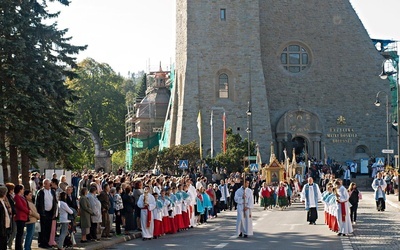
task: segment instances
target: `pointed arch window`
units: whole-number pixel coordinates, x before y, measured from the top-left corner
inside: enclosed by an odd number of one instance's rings
[[[229,79],[227,74],[224,73],[219,75],[219,98],[224,99],[230,98],[229,97]]]

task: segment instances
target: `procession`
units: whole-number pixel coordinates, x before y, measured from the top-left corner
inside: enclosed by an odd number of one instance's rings
[[[212,174],[209,179],[205,174],[193,169],[184,172],[179,176],[165,174],[139,173],[126,173],[121,169],[116,173],[98,173],[89,170],[81,173],[74,172],[69,183],[65,175],[58,176],[54,172],[50,179],[36,172],[32,173],[29,181],[30,185],[25,191],[21,184],[8,183],[0,186],[0,198],[5,209],[4,218],[1,225],[8,240],[3,242],[3,249],[31,249],[32,241],[37,238],[39,247],[62,249],[73,247],[79,243],[84,245],[90,242],[106,241],[115,236],[129,235],[139,231],[143,241],[169,237],[206,224],[218,217],[223,217],[225,211],[236,211],[236,238],[250,238],[254,235],[252,212],[257,205],[266,212],[276,211],[286,212],[295,204],[304,206],[304,224],[315,225],[324,222],[331,231],[339,236],[351,236],[357,221],[357,207],[362,195],[353,181],[346,188],[342,177],[346,176],[347,167],[339,177],[340,171],[333,172],[331,167],[313,160],[307,172],[300,172],[299,168],[293,170],[291,174],[286,172],[287,168],[272,155],[270,164],[263,164],[263,168],[256,172],[237,172],[229,173],[225,170]],[[375,190],[376,206],[377,211],[385,211],[385,196],[388,184],[383,178],[382,172],[378,172],[370,186]],[[318,210],[324,211],[324,218],[318,218]],[[81,233],[80,240],[74,236],[79,229]],[[398,191],[397,181],[392,189]],[[287,179],[279,179],[281,175]]]

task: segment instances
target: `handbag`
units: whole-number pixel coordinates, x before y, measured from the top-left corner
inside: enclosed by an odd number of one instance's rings
[[[68,213],[68,220],[74,221],[77,215],[77,213],[76,209],[73,208],[69,208],[74,212],[71,214]]]

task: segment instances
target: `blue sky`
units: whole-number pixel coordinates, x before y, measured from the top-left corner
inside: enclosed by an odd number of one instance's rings
[[[70,6],[66,7],[57,6],[52,8],[62,11],[58,19],[59,28],[69,28],[68,35],[73,37],[72,43],[76,45],[88,44],[88,49],[78,55],[78,61],[82,60],[87,57],[91,57],[99,62],[107,63],[117,72],[124,76],[128,76],[128,71],[135,72],[142,70],[156,69],[161,61],[164,69],[168,69],[170,63],[174,61],[175,45],[175,0],[72,0]],[[369,34],[371,38],[376,38],[400,40],[400,14],[400,0],[350,0]]]

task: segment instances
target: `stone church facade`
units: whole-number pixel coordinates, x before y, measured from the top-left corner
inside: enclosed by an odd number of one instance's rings
[[[386,115],[384,105],[377,107],[373,105],[378,91],[390,92],[388,84],[379,78],[383,58],[376,49],[363,25],[348,0],[333,0],[329,1],[311,0],[304,1],[296,0],[204,0],[178,0],[176,4],[176,84],[175,99],[171,111],[171,144],[185,144],[199,139],[197,127],[198,112],[201,112],[203,154],[210,152],[212,139],[215,154],[221,151],[222,131],[222,111],[226,112],[227,126],[244,138],[248,136],[258,144],[264,161],[269,158],[271,141],[278,159],[283,160],[283,151],[286,147],[290,157],[293,147],[298,154],[305,147],[309,156],[322,159],[327,156],[341,162],[348,160],[382,156],[381,150],[386,148]],[[213,114],[213,139],[210,123]],[[250,106],[251,116],[245,114]],[[247,128],[251,130],[250,134],[245,133]]]

